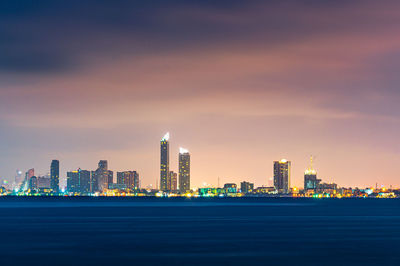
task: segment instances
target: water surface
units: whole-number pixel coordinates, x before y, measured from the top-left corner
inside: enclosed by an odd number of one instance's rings
[[[400,265],[400,201],[396,199],[323,199],[261,198],[197,199],[117,198],[87,198],[1,197],[0,202],[0,265],[385,265]]]

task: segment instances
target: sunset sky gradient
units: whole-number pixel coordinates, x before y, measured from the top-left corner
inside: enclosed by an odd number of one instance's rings
[[[303,174],[308,165],[309,155],[314,155],[318,178],[344,186],[400,185],[398,169],[400,158],[399,132],[400,128],[400,1],[312,1],[204,1],[114,1],[7,1],[0,1],[0,171],[0,177],[12,178],[17,168],[23,171],[34,167],[40,175],[47,173],[52,159],[60,159],[61,177],[65,183],[66,171],[79,168],[93,170],[101,159],[107,159],[112,170],[138,170],[144,187],[159,180],[159,141],[166,132],[170,131],[171,169],[177,171],[179,146],[186,148],[191,152],[191,186],[201,186],[205,182],[216,185],[219,176],[221,183],[247,181],[254,182],[258,186],[271,184],[273,161],[285,158],[292,161],[292,185],[303,187]]]

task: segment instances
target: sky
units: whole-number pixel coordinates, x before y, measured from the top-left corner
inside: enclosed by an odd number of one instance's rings
[[[302,187],[304,170],[308,167],[309,156],[313,155],[319,179],[346,187],[382,185],[400,187],[398,168],[400,161],[399,131],[400,99],[400,1],[373,1],[365,0],[343,1],[306,0],[298,1],[230,1],[184,0],[113,1],[3,0],[0,4],[0,178],[13,178],[17,169],[24,171],[34,167],[37,174],[47,174],[52,159],[60,159],[62,185],[67,172],[78,168],[94,170],[99,160],[106,159],[113,171],[139,170],[142,187],[156,183],[159,178],[160,140],[166,132],[170,132],[170,169],[177,171],[179,146],[191,152],[191,183],[193,187],[219,183],[250,181],[257,186],[270,185],[273,174],[273,161],[285,158],[292,162],[292,186]]]

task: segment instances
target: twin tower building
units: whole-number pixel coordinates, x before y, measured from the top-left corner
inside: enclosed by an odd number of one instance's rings
[[[160,154],[161,152],[160,161],[160,190],[164,192],[178,192],[182,194],[190,193],[190,155],[187,149],[181,148],[179,150],[179,188],[178,186],[177,173],[170,171],[169,164],[169,133],[166,133],[161,140],[160,145]]]

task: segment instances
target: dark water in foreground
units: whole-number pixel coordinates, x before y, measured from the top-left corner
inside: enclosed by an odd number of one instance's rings
[[[4,198],[0,199],[0,265],[269,265],[400,265],[400,200],[368,199],[278,199],[274,198],[202,199],[96,198]]]

